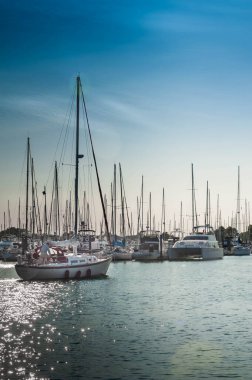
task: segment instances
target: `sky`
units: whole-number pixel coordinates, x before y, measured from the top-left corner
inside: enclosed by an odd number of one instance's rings
[[[152,212],[160,229],[163,187],[165,192],[166,224],[172,228],[179,225],[181,201],[185,230],[191,222],[191,163],[194,167],[197,209],[202,224],[205,212],[207,180],[211,196],[211,212],[214,224],[218,199],[223,224],[230,224],[237,210],[238,165],[240,169],[240,192],[241,214],[245,213],[245,201],[250,209],[252,186],[251,150],[252,140],[252,48],[252,2],[244,0],[162,0],[152,1],[136,0],[104,1],[100,0],[42,1],[0,1],[0,124],[1,128],[0,151],[0,222],[3,227],[3,215],[10,209],[12,225],[16,225],[19,199],[24,210],[25,157],[27,137],[30,137],[38,190],[41,195],[45,185],[49,187],[52,180],[52,167],[74,88],[76,76],[80,75],[84,91],[103,192],[109,197],[114,165],[121,164],[128,206],[136,225],[137,197],[140,197],[142,176],[144,183],[144,208],[147,216],[149,193],[152,200]]]

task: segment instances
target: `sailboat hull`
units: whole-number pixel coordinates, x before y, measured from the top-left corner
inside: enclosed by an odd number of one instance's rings
[[[78,279],[93,278],[103,276],[105,276],[108,270],[112,258],[107,258],[105,259],[101,259],[94,263],[88,263],[76,265],[70,265],[62,263],[51,263],[43,265],[39,265],[17,264],[15,266],[16,271],[20,278],[26,281],[55,280]]]

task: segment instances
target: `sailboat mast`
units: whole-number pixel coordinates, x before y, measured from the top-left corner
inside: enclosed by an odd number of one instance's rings
[[[18,224],[19,236],[20,234],[21,224],[20,209],[21,211],[20,197],[19,199],[18,214]]]
[[[163,187],[162,200],[162,205],[161,220],[161,236],[165,231],[165,204],[164,193],[164,189]]]
[[[44,185],[44,192],[43,190],[44,200],[44,234],[46,238],[47,235],[47,211],[46,196],[46,188]]]
[[[212,226],[211,215],[211,199],[210,194],[211,196],[210,192],[210,188],[208,191],[208,225],[211,226]]]
[[[116,201],[117,203],[116,196],[116,191],[117,193],[116,184],[117,181],[116,176],[116,164],[114,164],[114,241],[115,243],[117,239],[116,236],[117,231],[116,233],[117,227],[116,229],[117,225],[116,227],[117,220],[116,216],[117,212],[116,208],[117,206]]]
[[[28,194],[29,184],[29,166],[30,166],[29,162],[30,154],[30,140],[28,136],[27,143],[27,170],[26,187],[26,209],[25,226],[25,230],[26,236],[27,238],[28,230],[28,207],[29,198]]]
[[[180,236],[181,234],[180,238],[184,237],[183,236],[183,223],[182,214],[183,216],[182,211],[182,202],[181,200],[180,207]]]
[[[217,196],[217,216],[216,225],[216,229],[220,227],[219,218],[219,193]]]
[[[32,237],[34,240],[35,230],[35,196],[34,179],[34,162],[32,157],[31,160],[31,183],[32,197],[31,204],[32,202],[31,215],[31,219],[32,233]]]
[[[206,206],[205,221],[205,231],[206,233],[208,229],[209,219],[208,221],[209,216],[208,213],[209,207],[208,202],[209,198],[208,200],[209,193],[208,188],[208,180],[207,182],[206,198]]]
[[[55,162],[55,221],[56,229],[55,227],[56,235],[59,239],[60,237],[60,216],[59,203],[59,199],[58,182],[58,173],[57,162]]]
[[[109,231],[107,217],[104,202],[101,188],[100,181],[98,173],[98,169],[95,155],[94,150],[92,138],[90,128],[89,123],[86,106],[84,96],[83,91],[81,92],[82,96],[82,99],[85,113],[87,124],[90,141],[93,158],[95,166],[97,180],[101,203],[102,203],[102,207],[105,224],[107,237],[109,243],[111,246],[111,241]],[[79,83],[81,86],[80,81],[80,77],[79,79]]]
[[[142,175],[142,179],[141,194],[141,206],[142,218],[141,222],[142,224],[141,228],[143,232],[143,177]]]
[[[122,228],[123,242],[125,239],[125,223],[124,206],[124,200],[123,191],[123,187],[122,172],[120,163],[119,162],[119,166],[120,182],[120,186],[121,198],[122,218]]]
[[[191,164],[192,180],[192,233],[194,229],[194,217],[195,219],[194,214],[195,207],[194,203],[195,199],[194,194],[194,177],[193,168],[193,164]]]
[[[76,153],[75,160],[76,158],[75,167],[75,212],[74,217],[75,215],[74,226],[74,233],[76,237],[78,230],[78,187],[79,167],[79,158],[83,158],[83,155],[79,155],[79,117],[80,89],[80,78],[78,75],[76,86],[77,86],[76,107]]]
[[[149,227],[150,225],[150,234],[152,230],[152,219],[151,221],[152,217],[151,202],[151,193],[150,191],[149,198],[149,208],[150,222]]]
[[[238,166],[238,182],[237,199],[237,221],[236,226],[238,233],[242,232],[240,230],[240,166]]]
[[[8,227],[10,230],[11,225],[10,227],[10,210],[9,199],[7,205],[8,219]]]

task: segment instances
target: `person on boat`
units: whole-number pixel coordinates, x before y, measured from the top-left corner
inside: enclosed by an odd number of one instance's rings
[[[41,260],[42,258],[42,264],[46,264],[48,262],[51,255],[50,253],[49,242],[45,242],[41,247],[40,254]]]

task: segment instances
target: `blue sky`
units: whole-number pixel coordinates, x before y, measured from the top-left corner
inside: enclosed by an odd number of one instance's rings
[[[182,200],[185,220],[190,213],[191,163],[194,163],[197,201],[199,212],[203,216],[205,205],[206,181],[208,180],[211,193],[212,215],[216,210],[217,195],[219,194],[223,220],[228,220],[236,209],[237,187],[237,166],[241,167],[241,203],[250,202],[252,187],[252,177],[250,161],[251,150],[252,90],[251,70],[252,64],[251,34],[252,2],[243,0],[219,1],[176,0],[172,1],[74,1],[24,1],[0,2],[0,37],[1,49],[0,72],[0,114],[1,132],[0,147],[1,197],[0,202],[1,222],[9,199],[11,208],[12,220],[16,219],[18,197],[22,195],[26,138],[30,136],[38,185],[42,188],[47,183],[60,134],[72,93],[76,75],[80,74],[84,88],[103,189],[109,195],[113,172],[113,164],[121,162],[129,206],[134,215],[136,207],[136,197],[140,195],[141,176],[144,176],[145,200],[152,193],[153,213],[160,219],[162,189],[165,188],[167,222],[178,217]]]

